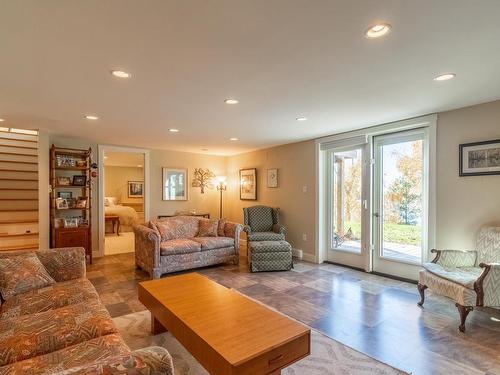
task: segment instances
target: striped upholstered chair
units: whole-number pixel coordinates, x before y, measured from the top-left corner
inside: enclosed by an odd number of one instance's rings
[[[500,227],[493,227],[489,226],[481,229],[476,240],[476,251],[444,250],[432,250],[436,255],[433,262],[423,264],[424,270],[420,271],[418,287],[422,300],[418,303],[421,307],[424,302],[424,291],[428,288],[433,292],[450,298],[454,301],[460,315],[459,331],[465,332],[465,322],[468,315],[475,307],[500,307]]]

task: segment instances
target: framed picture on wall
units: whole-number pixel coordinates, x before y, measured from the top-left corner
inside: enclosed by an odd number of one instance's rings
[[[500,140],[490,140],[492,141],[487,141],[463,144],[459,144],[459,176],[500,175]]]
[[[240,200],[257,200],[257,170],[254,168],[250,169],[243,169],[239,171],[240,183]]]
[[[267,187],[270,188],[277,188],[278,186],[278,170],[277,168],[267,169]]]
[[[188,200],[188,187],[187,178],[188,170],[183,168],[176,168],[162,167],[162,198],[164,201],[181,200]]]
[[[144,195],[144,182],[140,181],[128,181],[128,197],[131,198],[142,198]]]

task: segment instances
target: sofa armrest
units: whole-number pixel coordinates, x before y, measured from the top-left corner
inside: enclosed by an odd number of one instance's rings
[[[153,346],[133,351],[130,355],[121,358],[105,359],[92,364],[69,369],[60,373],[67,375],[111,375],[128,375],[135,374],[166,375],[174,375],[174,370],[171,356],[164,347]]]
[[[234,238],[235,244],[235,249],[237,253],[239,253],[240,241],[240,237],[241,233],[243,230],[243,226],[240,224],[227,221],[224,230],[225,235],[228,237]]]
[[[273,227],[273,231],[274,233],[286,235],[286,227],[280,224],[274,224]]]
[[[85,249],[81,247],[72,247],[70,248],[57,248],[53,249],[36,251],[36,254],[40,261],[54,280],[60,282],[85,277],[86,273],[86,258]]]
[[[160,262],[160,244],[161,238],[159,232],[143,225],[137,225],[133,227],[135,238],[135,254],[136,264],[138,265],[146,271],[149,272],[152,277],[154,277],[154,270],[159,268]]]
[[[473,251],[451,250],[440,250],[432,249],[431,252],[436,254],[435,258],[432,261],[432,263],[436,263],[444,267],[472,267],[476,265],[477,257],[477,252],[472,250]]]
[[[477,306],[500,307],[500,263],[480,263],[480,267],[484,270],[474,284],[474,288],[477,296]]]
[[[252,232],[251,227],[248,225],[244,225],[242,230],[248,235],[250,235]]]

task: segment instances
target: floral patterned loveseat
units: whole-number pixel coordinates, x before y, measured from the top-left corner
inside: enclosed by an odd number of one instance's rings
[[[134,227],[135,239],[135,252],[136,266],[149,273],[152,278],[160,278],[162,274],[189,269],[230,262],[237,264],[239,260],[239,253],[240,235],[243,229],[242,225],[221,219],[208,219],[191,216],[177,216],[149,222],[145,225],[138,225]]]
[[[93,285],[86,279],[85,252],[83,248],[61,248],[41,251],[0,253],[2,261],[16,261],[16,257],[37,257],[50,277],[50,285],[40,288],[22,292],[9,294],[2,302],[0,313],[0,375],[18,374],[27,375],[52,374],[173,374],[172,360],[166,349],[159,347],[153,347],[131,351],[119,334],[107,310],[101,302]],[[21,278],[27,271],[16,267],[1,270],[0,277],[4,282],[8,273],[20,273]],[[23,290],[30,289],[29,285],[23,284]]]

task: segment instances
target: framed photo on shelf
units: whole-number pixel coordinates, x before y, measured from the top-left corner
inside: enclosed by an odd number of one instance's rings
[[[68,209],[68,203],[67,199],[61,198],[56,198],[55,203],[56,209],[60,209],[58,210],[64,209]]]
[[[58,192],[58,198],[60,198],[67,199],[72,198],[72,192],[70,191],[62,191]]]
[[[76,161],[72,156],[68,155],[67,155],[60,154],[56,155],[56,167],[74,167],[76,163]]]
[[[70,186],[71,184],[71,179],[68,177],[57,177],[57,185],[62,186]]]
[[[88,219],[80,218],[77,220],[79,221],[78,224],[80,226],[88,226],[89,224],[89,223]]]
[[[83,209],[87,208],[87,198],[85,197],[80,197],[76,202],[76,208]]]
[[[243,169],[239,171],[240,183],[240,200],[257,200],[257,171],[255,167],[251,169]]]
[[[67,228],[74,228],[78,227],[79,219],[77,218],[64,218],[64,227]]]
[[[131,198],[140,198],[144,196],[144,182],[140,181],[128,181],[128,197]]]
[[[79,167],[84,168],[82,167],[87,167],[87,161],[85,160],[76,160],[76,166]]]
[[[478,142],[463,144],[459,144],[459,176],[471,176],[494,175],[500,175],[500,139],[496,140]]]
[[[278,170],[277,168],[267,169],[267,187],[270,188],[277,188],[278,186]]]
[[[74,175],[73,178],[73,183],[71,183],[75,186],[84,186],[86,185],[87,177],[86,175]]]
[[[76,207],[76,200],[77,202],[76,198],[67,198],[66,201],[67,201],[68,209],[72,209]]]
[[[55,218],[54,221],[54,226],[55,228],[59,228],[64,227],[64,219],[60,218]]]

